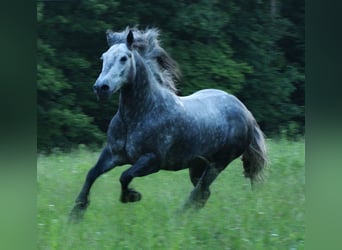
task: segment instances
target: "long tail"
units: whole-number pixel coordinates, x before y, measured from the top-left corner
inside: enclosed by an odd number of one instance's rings
[[[244,170],[244,175],[246,178],[250,178],[252,187],[253,189],[253,184],[256,180],[260,180],[263,178],[262,173],[263,169],[267,166],[267,153],[265,139],[263,133],[256,122],[255,123],[252,140],[247,150],[243,153],[242,158]]]

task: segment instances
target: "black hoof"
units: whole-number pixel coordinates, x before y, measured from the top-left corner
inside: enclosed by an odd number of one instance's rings
[[[132,202],[136,202],[141,200],[142,196],[140,193],[132,189],[128,189],[128,190],[123,191],[121,195],[120,201],[123,203]]]
[[[77,223],[83,220],[84,214],[89,203],[76,203],[72,210],[71,211],[69,215],[69,223]]]

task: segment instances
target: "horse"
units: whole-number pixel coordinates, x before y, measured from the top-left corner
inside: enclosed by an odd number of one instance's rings
[[[120,201],[124,203],[141,201],[142,195],[128,186],[134,178],[146,176],[161,170],[174,171],[189,169],[189,175],[194,188],[184,205],[184,209],[193,208],[198,209],[204,207],[210,195],[210,186],[217,177],[234,159],[241,157],[243,164],[244,176],[250,179],[251,185],[262,176],[262,171],[265,167],[267,162],[267,155],[264,135],[252,114],[238,98],[221,90],[213,89],[206,89],[200,90],[188,96],[180,96],[176,94],[175,82],[179,74],[176,63],[158,43],[158,30],[141,31],[127,28],[122,33],[107,32],[107,41],[110,48],[100,56],[103,62],[102,70],[93,87],[98,99],[105,100],[109,98],[115,93],[119,92],[119,105],[116,113],[110,122],[107,133],[107,142],[100,155],[97,162],[88,172],[84,183],[69,217],[71,221],[81,221],[88,206],[90,189],[97,178],[117,166],[130,165],[128,169],[123,172],[120,177],[121,191]]]

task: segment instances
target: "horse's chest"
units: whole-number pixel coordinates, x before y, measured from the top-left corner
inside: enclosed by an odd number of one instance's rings
[[[173,142],[173,137],[169,129],[164,127],[159,124],[154,123],[147,126],[140,126],[132,127],[129,131],[127,136],[126,147],[125,147],[127,155],[131,161],[136,161],[140,156],[148,153],[152,153],[159,154],[159,152],[163,152],[167,151],[170,146]]]
[[[142,155],[149,153],[154,150],[152,149],[153,143],[153,138],[155,135],[149,130],[139,128],[135,128],[130,131],[127,136],[126,145],[125,147],[126,153],[130,160],[134,162],[135,161]]]

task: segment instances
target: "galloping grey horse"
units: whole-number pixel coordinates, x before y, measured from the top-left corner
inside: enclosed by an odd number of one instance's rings
[[[189,96],[180,97],[176,95],[175,82],[179,76],[177,65],[165,51],[158,45],[158,31],[154,29],[143,31],[128,28],[121,33],[107,32],[107,40],[110,47],[102,56],[103,64],[102,71],[95,83],[94,90],[100,99],[107,99],[115,92],[120,91],[120,97],[118,110],[110,123],[107,134],[108,140],[95,166],[89,170],[83,187],[76,200],[76,204],[71,212],[71,219],[81,219],[89,203],[88,197],[92,185],[99,176],[117,166],[128,164],[133,165],[121,174],[120,178],[121,186],[121,202],[135,202],[141,200],[142,194],[128,187],[134,177],[142,177],[163,170],[175,171],[188,168],[191,181],[194,187],[185,206],[199,208],[204,206],[210,195],[209,187],[221,171],[225,169],[229,163],[241,155],[245,177],[250,178],[252,184],[258,177],[266,164],[266,148],[263,134],[253,116],[243,104],[235,97],[221,90],[209,89],[201,90]]]

